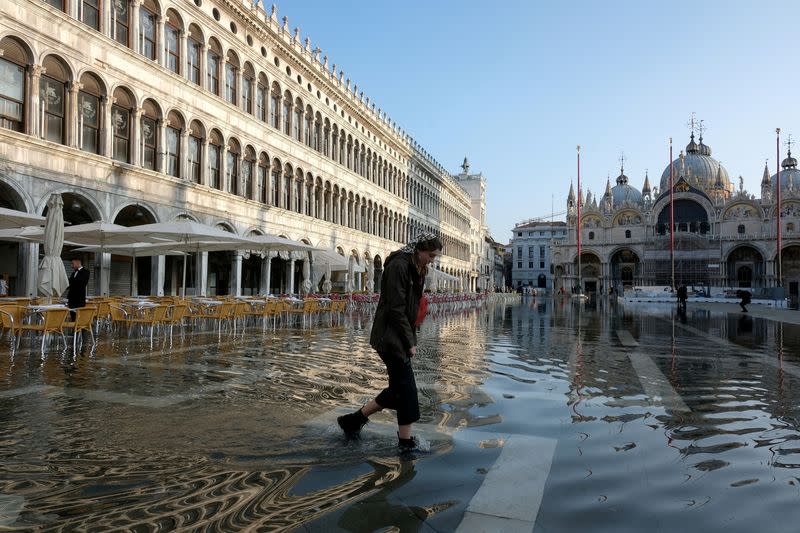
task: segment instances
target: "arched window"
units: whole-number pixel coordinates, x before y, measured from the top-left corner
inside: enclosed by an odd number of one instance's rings
[[[324,156],[330,156],[330,142],[331,128],[329,119],[325,118],[324,123],[323,135],[322,140],[322,151]]]
[[[305,122],[304,141],[307,146],[312,147],[314,146],[313,130],[314,118],[314,114],[312,109],[310,105],[306,106],[305,115]]]
[[[78,98],[78,129],[79,133],[78,146],[83,150],[91,153],[100,154],[101,145],[100,140],[100,119],[101,115],[100,100],[105,92],[101,83],[95,75],[86,73],[81,76],[80,82],[82,86]]]
[[[153,100],[147,99],[143,105],[144,112],[141,118],[141,138],[142,152],[141,164],[143,168],[154,170],[159,170],[158,149],[159,123],[161,119],[161,113],[157,105]]]
[[[297,98],[295,102],[294,109],[294,118],[292,126],[292,137],[298,141],[302,142],[303,114],[303,103],[301,99]]]
[[[630,239],[631,237],[631,231],[629,230],[625,230],[625,238]]]
[[[337,124],[333,124],[331,138],[331,149],[330,153],[331,157],[334,161],[338,161],[337,160],[339,141],[339,133]]]
[[[131,163],[131,122],[132,112],[135,107],[135,100],[128,90],[121,88],[117,88],[114,92],[113,96],[115,102],[112,106],[111,120],[113,129],[112,156],[115,160],[126,163]]]
[[[303,198],[304,202],[303,213],[307,216],[312,216],[312,201],[314,182],[313,176],[311,173],[307,173],[305,180],[305,184]]]
[[[258,119],[264,122],[267,122],[268,94],[268,82],[266,77],[262,72],[259,76],[256,92],[256,115]]]
[[[139,25],[139,53],[151,60],[156,60],[156,50],[157,42],[156,38],[157,30],[157,23],[156,19],[159,9],[152,0],[146,0],[141,4],[139,12],[140,16]]]
[[[277,82],[273,82],[271,93],[271,102],[269,112],[269,121],[272,127],[276,129],[280,129],[280,123],[281,95],[280,88]]]
[[[188,170],[189,174],[188,178],[195,183],[200,183],[201,177],[202,145],[203,147],[204,131],[202,126],[198,121],[194,121],[190,124],[188,143]]]
[[[320,113],[316,113],[314,119],[313,142],[312,144],[314,149],[322,154],[322,137],[323,133],[322,128],[322,119]]]
[[[237,140],[231,137],[228,142],[226,168],[227,174],[226,179],[228,188],[227,192],[237,195],[240,194],[240,186],[239,182],[240,178],[239,169],[241,153],[239,144]]]
[[[221,134],[216,130],[212,130],[209,140],[208,151],[209,176],[208,181],[208,186],[218,190],[222,189],[222,158],[222,154],[223,140]]]
[[[348,169],[353,170],[353,139],[349,134],[347,138],[346,157],[346,165]]]
[[[48,56],[43,63],[45,70],[40,79],[40,98],[43,114],[43,120],[42,137],[50,141],[62,144],[66,143],[66,125],[65,121],[66,101],[66,86],[70,76],[66,67],[56,56]]]
[[[85,24],[98,32],[100,29],[100,5],[99,0],[81,0],[80,7],[80,20]]]
[[[196,25],[192,24],[189,28],[187,39],[187,77],[189,81],[199,86],[201,85],[201,76],[200,63],[204,39],[200,30]]]
[[[268,204],[268,190],[269,168],[269,158],[266,153],[262,153],[259,158],[256,196],[257,200],[264,204]]]
[[[737,233],[741,235],[745,234],[745,225],[743,224],[739,224],[737,228]]]
[[[302,170],[298,168],[296,172],[296,175],[293,181],[293,197],[294,211],[298,213],[302,214],[303,183],[303,179],[304,175]]]
[[[233,105],[237,105],[238,101],[238,91],[237,93],[239,70],[239,63],[238,56],[232,51],[228,51],[225,67],[225,100]]]
[[[284,173],[281,182],[281,190],[282,200],[281,207],[287,210],[292,210],[291,195],[291,186],[293,179],[294,173],[291,165],[287,163],[284,169]]]
[[[8,37],[0,40],[0,47],[4,52],[0,59],[0,100],[0,127],[20,132],[26,132],[24,120],[27,112],[26,91],[26,77],[25,73],[26,65],[30,63],[30,53],[16,40]]]
[[[252,147],[248,146],[246,150],[242,166],[242,174],[243,190],[241,191],[241,195],[249,199],[253,199],[254,187],[255,155],[255,153]]]
[[[353,141],[352,154],[352,159],[348,165],[351,170],[358,174],[360,166],[359,165],[360,152],[360,148],[358,140]]]
[[[176,177],[183,177],[180,175],[181,147],[181,137],[185,127],[183,118],[176,112],[172,111],[168,116],[168,124],[166,128],[166,173],[171,176]]]
[[[283,132],[287,135],[291,135],[291,122],[292,106],[293,100],[290,92],[286,91],[284,94],[283,101],[282,120],[283,118]]]
[[[786,224],[786,229],[787,233],[794,233],[795,229],[795,224],[792,222],[790,222]]]
[[[590,231],[588,236],[589,238],[589,240],[594,240],[595,234],[593,231]]]
[[[252,66],[246,62],[243,70],[242,83],[242,87],[241,91],[242,97],[241,107],[246,113],[253,114],[253,96],[255,80],[255,75]]]
[[[177,74],[181,74],[181,67],[180,34],[183,29],[183,25],[178,13],[171,9],[167,13],[167,21],[165,25],[165,40],[164,55],[166,63],[166,67],[173,72]]]
[[[112,38],[124,46],[131,47],[130,38],[130,5],[128,0],[122,0],[120,1],[110,1],[109,5],[111,9],[112,19]]]
[[[280,207],[280,193],[281,171],[281,161],[274,158],[272,166],[272,173],[270,183],[270,201],[273,206]]]
[[[216,39],[212,38],[209,43],[209,47],[207,55],[207,89],[213,94],[221,97],[220,86],[220,73],[222,53],[220,44]]]

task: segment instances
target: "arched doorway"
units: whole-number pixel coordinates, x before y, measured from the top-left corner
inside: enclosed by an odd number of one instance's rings
[[[72,226],[89,223],[101,220],[100,213],[89,199],[79,193],[70,192],[61,194],[63,203],[63,217],[65,226]],[[84,267],[91,273],[87,289],[87,295],[100,294],[99,271],[100,273],[99,253],[85,252],[74,252],[76,246],[69,246],[65,244],[62,250],[61,256],[68,276],[72,271],[70,262],[73,257],[80,258]],[[39,246],[39,262],[44,258],[44,246]],[[47,216],[48,209],[45,205],[42,216]]]
[[[110,267],[109,295],[126,295],[131,294],[146,295],[151,293],[151,279],[152,257],[134,257],[112,255]],[[150,210],[137,204],[123,207],[114,219],[114,223],[122,226],[131,227],[157,222],[155,217]]]
[[[8,274],[9,280],[9,295],[23,295],[25,291],[25,259],[21,251],[22,248],[19,243],[10,241],[0,241],[0,274]],[[20,196],[10,185],[0,181],[0,207],[27,212],[24,200]]]
[[[601,289],[601,263],[599,257],[595,254],[591,252],[583,252],[580,257],[581,261],[581,273],[582,291],[586,293],[594,293]],[[574,281],[573,291],[577,291],[578,287],[578,281],[577,277],[578,269],[578,259],[576,256],[573,266],[573,270],[576,274]]]
[[[796,307],[800,296],[800,246],[796,245],[791,245],[783,248],[781,256],[781,268],[783,280],[783,286],[787,288],[787,293],[790,298],[793,307]]]
[[[537,280],[537,288],[542,289],[546,289],[547,287],[547,279],[545,274],[539,274]]]
[[[611,269],[611,283],[619,293],[628,287],[632,287],[636,284],[640,274],[640,263],[638,255],[630,249],[620,249],[613,254],[610,261]]]
[[[763,287],[765,283],[765,274],[764,260],[762,254],[754,247],[745,245],[737,247],[729,253],[726,266],[727,278],[727,285],[731,287],[748,288]]]

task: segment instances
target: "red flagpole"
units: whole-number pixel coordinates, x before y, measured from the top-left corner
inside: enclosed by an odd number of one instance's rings
[[[578,265],[578,294],[582,294],[581,263],[581,203],[582,197],[580,175],[580,145],[577,145],[577,185],[578,189],[577,206],[577,243]]]
[[[670,249],[671,271],[671,287],[674,292],[675,288],[675,279],[674,256],[674,208],[673,191],[674,187],[673,168],[673,160],[672,139],[670,136],[669,141],[669,154],[670,176],[670,181],[669,185],[670,189],[669,193],[670,203]]]
[[[776,165],[777,169],[776,176],[776,193],[777,215],[776,219],[777,231],[777,282],[778,286],[782,286],[782,236],[781,213],[781,201],[780,152],[780,128],[776,128]]]

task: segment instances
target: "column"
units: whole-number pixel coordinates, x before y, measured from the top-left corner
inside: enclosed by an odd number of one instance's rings
[[[295,278],[294,274],[295,266],[295,258],[293,254],[294,253],[290,253],[289,270],[289,274],[288,294],[295,294]]]
[[[242,266],[242,251],[236,251],[233,255],[231,270],[230,293],[236,296],[241,296]]]
[[[103,96],[100,101],[100,111],[101,115],[100,124],[100,129],[99,133],[100,137],[99,144],[100,142],[100,154],[110,158],[113,154],[112,153],[111,145],[113,137],[113,129],[111,126],[111,107],[115,100],[113,97]]]
[[[165,57],[165,24],[164,17],[160,15],[156,15],[156,61],[160,66],[165,66],[166,62]]]
[[[170,121],[165,118],[158,122],[158,132],[156,146],[156,171],[165,174],[166,172],[166,130],[170,123]]]
[[[195,289],[195,295],[207,296],[208,278],[208,252],[201,252],[195,255],[197,277]]]
[[[138,277],[137,258],[132,256],[131,263],[131,296],[138,296]]]
[[[143,162],[142,151],[141,122],[141,118],[144,112],[144,108],[136,108],[131,115],[131,128],[132,142],[130,158],[131,164],[135,166],[141,166]]]
[[[135,52],[141,54],[141,45],[139,33],[140,31],[140,7],[144,1],[140,0],[132,0],[130,6],[131,19],[129,39],[130,39],[131,47]]]
[[[67,136],[66,145],[75,148],[80,148],[79,144],[80,136],[80,131],[82,112],[79,117],[78,100],[78,93],[84,87],[80,82],[72,81],[69,85],[67,105],[67,117],[65,117]]]
[[[46,69],[38,65],[32,65],[27,68],[28,83],[27,88],[29,105],[27,109],[26,123],[26,130],[30,135],[40,137],[41,135],[41,125],[39,87],[41,75]]]
[[[209,182],[209,173],[210,171],[208,163],[209,145],[209,139],[206,137],[202,139],[201,148],[201,153],[199,154],[200,164],[200,184],[208,186]]]
[[[180,56],[179,69],[179,74],[188,80],[188,55],[187,57],[188,49],[188,43],[187,32],[184,30],[180,30],[179,35],[179,52]],[[166,58],[165,63],[166,65]]]
[[[188,140],[189,134],[188,125],[182,130],[179,143],[180,143],[179,152],[179,176],[183,179],[187,180],[189,178],[188,157]]]
[[[34,297],[37,295],[38,275],[38,264],[39,244],[35,243],[21,243],[19,245],[19,252],[23,257],[23,264],[22,279],[17,288],[18,295],[23,296]]]
[[[230,190],[226,187],[228,186],[227,181],[227,146],[222,146],[220,150],[220,160],[219,164],[220,168],[220,190],[225,191]]]
[[[101,253],[100,257],[98,273],[98,286],[96,290],[97,295],[102,296],[108,296],[110,287],[111,263],[111,253]]]
[[[203,89],[207,89],[207,49],[205,45],[201,44],[200,48],[199,59],[200,76],[199,77],[199,86]]]
[[[159,256],[153,256],[151,262],[151,295],[156,296],[164,296],[165,265],[166,263],[165,256],[161,255]]]
[[[267,295],[270,293],[271,271],[271,261],[273,256],[273,252],[269,252],[264,259],[262,259],[261,269],[260,288],[260,295]]]

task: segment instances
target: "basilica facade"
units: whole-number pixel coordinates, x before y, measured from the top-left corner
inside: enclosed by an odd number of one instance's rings
[[[745,191],[741,175],[736,183],[732,182],[726,169],[712,155],[712,148],[692,133],[688,145],[662,173],[657,186],[652,186],[646,173],[640,189],[632,184],[622,167],[614,185],[609,179],[602,194],[576,194],[571,184],[567,200],[567,238],[553,242],[552,249],[556,288],[564,287],[567,291],[577,288],[579,262],[584,292],[619,291],[633,287],[668,287],[672,284],[674,254],[674,283],[705,287],[762,289],[781,285],[790,296],[797,297],[800,280],[800,239],[797,234],[800,221],[800,172],[790,150],[781,164],[780,175],[771,175],[765,164],[759,196]],[[670,176],[673,182],[674,253],[670,242]],[[780,258],[777,252],[778,208],[781,213],[782,244]],[[579,230],[581,238],[581,257],[578,261],[577,238]],[[776,201],[778,185],[781,192],[781,206]],[[581,207],[579,228],[578,203]]]
[[[268,233],[303,241],[355,260],[361,272],[372,272],[379,281],[383,258],[422,230],[437,233],[445,244],[440,269],[458,280],[448,287],[477,288],[476,248],[483,245],[483,235],[473,229],[483,221],[473,220],[474,200],[464,186],[402,129],[296,28],[291,30],[287,18],[248,0],[7,0],[0,5],[0,206],[43,215],[49,196],[61,193],[68,225],[102,220],[128,226],[188,218],[244,236]],[[189,292],[208,294],[271,292],[295,292],[305,255],[258,256],[245,253],[212,252],[193,255],[188,274]],[[0,241],[0,271],[9,273],[14,294],[35,294],[39,245]],[[126,293],[133,279],[130,258],[86,255],[94,271],[92,293]],[[179,259],[159,256],[136,259],[139,293],[175,293]],[[271,287],[263,287],[265,261],[271,261]],[[359,272],[355,288],[369,287]],[[334,273],[334,284],[344,282]]]

